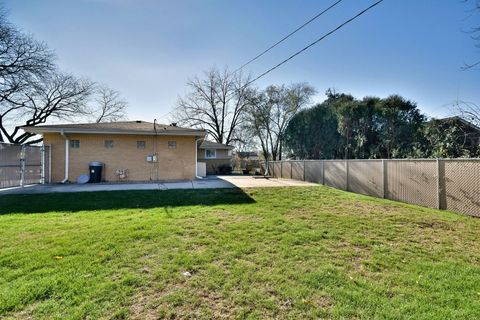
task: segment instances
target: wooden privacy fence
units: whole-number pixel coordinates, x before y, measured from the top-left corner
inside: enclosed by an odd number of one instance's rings
[[[377,159],[373,160],[303,160],[269,161],[269,174],[274,177],[286,178],[319,183],[346,191],[399,201],[434,208],[454,211],[474,216],[480,217],[480,159]],[[261,162],[262,169],[265,173],[265,162]]]

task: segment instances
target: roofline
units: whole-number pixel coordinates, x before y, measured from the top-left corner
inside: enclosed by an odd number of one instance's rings
[[[480,127],[479,127],[473,123],[465,119],[460,116],[450,116],[452,117],[440,118],[438,119],[434,118],[428,122],[437,121],[444,121],[457,120],[468,126],[469,126],[474,129],[480,131]]]
[[[203,146],[203,148],[201,145],[197,148],[202,149],[233,149],[236,147],[227,145],[225,146],[205,146],[207,147]]]
[[[195,130],[191,129],[185,130],[166,130],[158,129],[157,132],[151,131],[132,130],[110,129],[104,129],[100,130],[96,129],[74,128],[62,127],[41,127],[23,126],[21,127],[24,131],[38,134],[47,133],[59,133],[63,132],[69,134],[67,133],[88,134],[107,134],[130,135],[164,135],[187,136],[206,136],[206,130]]]
[[[460,122],[464,123],[464,124],[473,128],[476,130],[480,131],[480,127],[479,127],[473,123],[461,117],[457,117]]]
[[[235,149],[235,147],[230,145],[224,144],[219,143],[206,140],[205,137],[203,139],[199,141],[200,143],[198,147],[198,149]],[[205,142],[210,143],[214,143],[221,146],[203,147],[202,148],[202,144]]]

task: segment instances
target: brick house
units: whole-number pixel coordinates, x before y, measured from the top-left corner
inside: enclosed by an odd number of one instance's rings
[[[43,135],[43,145],[49,145],[51,152],[51,182],[74,182],[82,174],[89,174],[89,162],[98,161],[104,164],[103,180],[111,182],[122,181],[192,180],[197,177],[197,142],[205,138],[206,132],[202,130],[184,128],[173,125],[163,125],[142,121],[126,121],[124,122],[47,125],[37,126],[23,126],[24,131]]]

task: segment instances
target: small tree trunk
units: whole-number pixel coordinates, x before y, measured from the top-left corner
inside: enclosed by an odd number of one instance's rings
[[[282,158],[282,141],[280,140],[279,148],[279,152],[278,157],[281,162]]]

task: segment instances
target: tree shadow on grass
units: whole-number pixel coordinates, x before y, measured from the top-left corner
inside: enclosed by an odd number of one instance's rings
[[[6,195],[0,197],[0,215],[20,213],[42,213],[60,211],[65,212],[71,212],[95,210],[125,209],[144,208],[191,206],[197,205],[208,206],[227,204],[245,204],[256,203],[253,199],[240,188],[235,188],[231,189],[208,189],[186,190],[159,190],[137,191],[112,191],[90,192],[37,194],[17,195]]]

